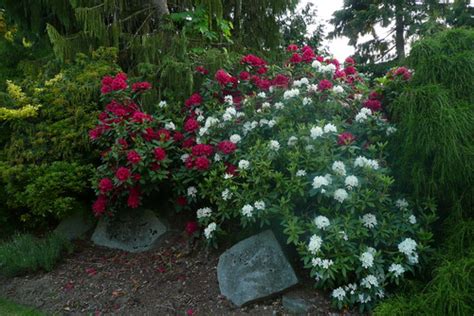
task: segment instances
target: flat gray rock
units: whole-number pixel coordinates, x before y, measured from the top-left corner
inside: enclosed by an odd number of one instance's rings
[[[120,249],[129,252],[142,252],[152,249],[160,238],[167,230],[166,226],[160,221],[151,210],[132,210],[127,213],[112,219],[102,218],[99,222],[91,238],[94,244],[110,248]]]
[[[226,251],[220,256],[217,268],[218,281],[221,293],[236,305],[241,306],[247,303],[276,294],[298,283],[297,277],[293,269],[284,254],[276,238],[271,230],[268,230],[241,241]]]
[[[61,221],[57,227],[54,232],[63,236],[70,240],[79,239],[84,238],[88,232],[92,230],[94,226],[95,222],[91,217],[86,217],[79,212],[78,212]]]

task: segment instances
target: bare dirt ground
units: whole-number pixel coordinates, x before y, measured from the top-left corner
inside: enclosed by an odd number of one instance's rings
[[[0,294],[15,302],[36,308],[48,314],[63,315],[288,315],[282,304],[281,295],[241,308],[237,307],[220,295],[216,272],[219,252],[206,252],[199,244],[191,246],[190,240],[183,235],[175,233],[169,235],[156,250],[135,254],[98,247],[86,241],[76,242],[75,252],[67,256],[57,268],[51,272],[0,280]],[[317,291],[304,284],[288,291],[307,300],[311,305],[310,315],[344,315],[331,309],[326,294]]]

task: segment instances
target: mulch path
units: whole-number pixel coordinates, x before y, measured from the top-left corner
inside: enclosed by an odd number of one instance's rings
[[[74,253],[65,257],[54,271],[0,280],[0,295],[18,303],[36,308],[49,314],[70,315],[288,315],[282,305],[281,295],[241,308],[237,307],[220,295],[216,272],[219,253],[206,251],[199,242],[193,244],[186,236],[174,232],[165,238],[159,247],[151,251],[135,254],[98,247],[86,241],[77,242]],[[326,294],[316,291],[308,284],[289,290],[294,294],[307,300],[312,304],[311,315],[341,315],[331,309]]]

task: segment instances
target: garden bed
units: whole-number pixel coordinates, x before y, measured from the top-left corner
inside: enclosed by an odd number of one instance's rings
[[[109,314],[140,315],[232,315],[250,314],[255,315],[280,315],[287,314],[282,304],[282,295],[241,308],[235,306],[220,295],[216,272],[216,267],[219,255],[217,252],[207,252],[183,235],[174,233],[169,235],[156,250],[135,254],[93,246],[90,242],[77,242],[75,252],[69,256],[52,272],[0,280],[0,292],[7,298],[17,303],[34,307],[47,313],[55,313],[73,315],[92,313],[96,315]],[[310,315],[320,315],[339,314],[332,310],[326,294],[316,291],[309,285],[303,285],[290,291],[294,295],[306,299],[311,305]]]

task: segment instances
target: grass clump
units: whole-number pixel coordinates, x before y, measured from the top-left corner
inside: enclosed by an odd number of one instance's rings
[[[0,245],[0,274],[11,277],[41,270],[51,271],[60,260],[62,255],[66,252],[70,253],[72,250],[72,245],[68,240],[61,236],[55,234],[51,234],[41,239],[35,237],[29,234],[15,235],[11,240]]]
[[[31,308],[19,305],[5,299],[1,298],[0,299],[0,315],[17,316],[40,316],[44,315],[44,314],[35,310]]]

